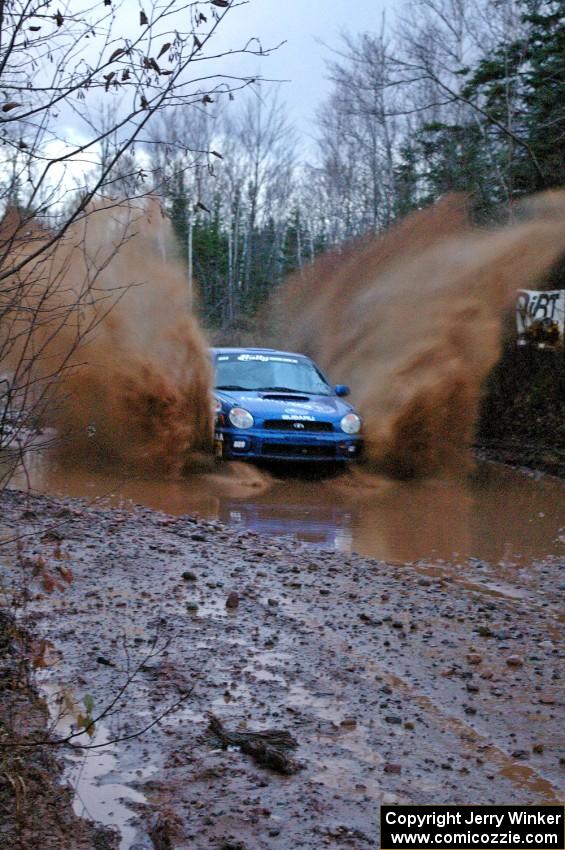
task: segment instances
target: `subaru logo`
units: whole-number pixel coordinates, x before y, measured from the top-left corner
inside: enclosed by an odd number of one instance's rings
[[[301,422],[294,422],[292,426],[296,429],[304,429],[305,425]]]

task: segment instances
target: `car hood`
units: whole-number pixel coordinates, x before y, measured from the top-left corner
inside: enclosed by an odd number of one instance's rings
[[[295,392],[269,391],[233,391],[215,390],[215,394],[221,402],[230,406],[239,406],[244,408],[252,414],[256,422],[267,419],[279,418],[283,419],[301,418],[312,421],[338,421],[346,414],[353,411],[353,407],[337,396],[315,395]]]

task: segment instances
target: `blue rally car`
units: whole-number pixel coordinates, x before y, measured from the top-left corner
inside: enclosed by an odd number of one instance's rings
[[[216,418],[215,427],[215,451],[218,458],[276,461],[313,461],[331,463],[345,462],[358,457],[362,446],[360,418],[351,405],[341,399],[349,393],[349,388],[343,385],[333,387],[312,360],[300,354],[261,348],[214,348],[212,354],[215,371]]]

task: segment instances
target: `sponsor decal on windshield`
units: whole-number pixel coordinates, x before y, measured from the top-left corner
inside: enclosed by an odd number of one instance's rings
[[[242,354],[237,357],[237,361],[249,361],[272,362],[277,362],[298,364],[299,360],[281,356],[272,355],[254,354]]]
[[[306,418],[316,420],[313,416],[309,417],[305,415],[305,411],[311,413],[336,414],[336,410],[331,406],[326,404],[315,402],[304,403],[300,402],[295,402],[291,406],[287,400],[274,398],[264,398],[260,395],[236,394],[240,403],[248,402],[254,405],[262,404],[271,407],[284,408],[282,418],[295,419]],[[257,390],[258,394],[262,390]],[[288,413],[288,416],[283,415]],[[221,390],[217,392],[221,393]]]

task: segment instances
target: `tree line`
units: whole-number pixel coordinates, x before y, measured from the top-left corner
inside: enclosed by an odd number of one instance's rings
[[[46,1],[33,6],[13,0],[4,7],[1,76],[5,87],[1,131],[5,167],[0,182],[0,205],[22,210],[23,227],[33,215],[54,232],[53,244],[97,197],[134,199],[152,191],[161,195],[174,223],[180,253],[189,265],[187,278],[196,280],[201,313],[209,328],[230,331],[244,325],[282,279],[324,251],[365,233],[379,232],[404,213],[429,204],[448,191],[469,192],[477,221],[487,221],[524,194],[562,184],[565,147],[565,25],[561,0],[412,0],[376,29],[343,36],[328,54],[329,94],[315,112],[313,139],[301,136],[290,122],[283,99],[285,86],[222,74],[228,53],[216,57],[208,44],[233,4],[224,0],[165,6],[156,1],[135,20],[124,22],[110,0],[94,12],[86,5],[70,14],[52,13]],[[252,39],[229,50],[266,59],[271,49]],[[0,274],[12,275],[7,265],[12,245],[8,238],[2,249]],[[209,79],[194,73],[203,61],[212,63]],[[70,134],[60,129],[62,118],[76,129]]]
[[[382,230],[399,216],[430,203],[448,191],[469,192],[475,217],[481,223],[510,213],[512,201],[529,193],[562,185],[565,156],[565,20],[560,0],[415,0],[380,30],[344,36],[329,57],[330,94],[317,110],[314,141],[306,144],[289,122],[279,88],[260,84],[233,105],[202,104],[196,112],[177,110],[172,121],[165,116],[151,128],[151,139],[144,151],[150,171],[172,217],[181,251],[198,283],[203,317],[211,328],[232,330],[243,325],[282,279],[324,250],[363,234]],[[134,175],[138,172],[130,161],[126,170]]]

